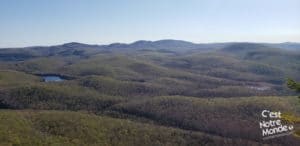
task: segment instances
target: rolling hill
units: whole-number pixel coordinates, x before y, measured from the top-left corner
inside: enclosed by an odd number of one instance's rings
[[[106,45],[91,45],[74,42],[53,46],[40,46],[20,48],[6,48],[0,49],[0,115],[0,145],[165,145],[296,145],[300,143],[299,139],[293,135],[263,141],[258,123],[260,119],[260,112],[265,109],[281,111],[286,115],[296,116],[300,114],[300,105],[294,93],[285,86],[287,77],[300,81],[300,51],[297,43],[284,43],[280,44],[262,43],[221,43],[199,44],[178,40],[160,40],[158,41],[137,41],[129,44],[117,43]],[[44,82],[42,77],[46,75],[58,76],[64,79],[60,82]]]

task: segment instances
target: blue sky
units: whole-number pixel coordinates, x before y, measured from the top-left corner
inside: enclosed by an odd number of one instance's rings
[[[140,40],[178,39],[190,41],[198,43],[215,42],[247,41],[248,42],[300,42],[300,0],[0,0],[0,47],[15,47],[39,45],[51,45],[77,41],[78,42],[94,44],[106,44],[114,42],[122,42],[127,43]]]

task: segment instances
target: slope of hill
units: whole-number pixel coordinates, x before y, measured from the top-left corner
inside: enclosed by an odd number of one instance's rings
[[[129,44],[116,43],[108,45],[92,45],[73,42],[61,45],[0,49],[0,109],[0,115],[4,117],[0,122],[11,124],[12,129],[8,135],[6,130],[0,129],[0,144],[7,145],[15,144],[26,145],[62,144],[79,145],[86,143],[90,145],[139,145],[143,143],[150,145],[247,145],[270,144],[288,145],[299,144],[299,142],[293,135],[268,141],[262,141],[258,124],[260,112],[264,109],[279,110],[288,114],[299,115],[299,104],[294,93],[286,88],[285,81],[288,76],[300,81],[300,52],[296,50],[289,50],[277,44],[273,45],[262,43],[225,43],[197,44],[189,42],[176,40],[161,40],[159,41],[139,41]],[[42,75],[55,75],[65,78],[60,82],[43,82]],[[56,111],[39,111],[41,110],[58,110]],[[73,132],[76,127],[79,133]],[[108,127],[102,127],[108,122]],[[12,111],[6,109],[16,109]]]
[[[163,146],[168,145],[172,146],[179,145],[223,145],[226,141],[227,145],[238,144],[242,145],[247,144],[257,144],[256,142],[238,139],[225,139],[221,137],[206,134],[199,132],[194,132],[178,129],[139,123],[126,120],[105,117],[88,114],[71,112],[51,111],[10,111],[2,110],[0,113],[0,135],[1,139],[0,144],[5,145],[71,145],[69,146],[86,145],[96,146],[103,145],[120,145],[124,146],[141,145],[149,145]]]

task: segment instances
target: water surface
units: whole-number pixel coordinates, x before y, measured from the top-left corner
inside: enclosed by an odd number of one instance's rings
[[[62,78],[63,77],[52,75],[42,75],[44,76],[40,76],[42,77],[44,82],[58,82],[66,80]]]

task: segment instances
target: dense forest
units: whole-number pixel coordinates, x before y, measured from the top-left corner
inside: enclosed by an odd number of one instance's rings
[[[292,44],[292,48],[288,43],[280,44],[254,43],[225,43],[197,44],[189,42],[176,40],[162,40],[158,41],[139,41],[129,44],[116,43],[108,45],[91,45],[72,42],[61,45],[45,47],[41,46],[21,48],[0,48],[0,145],[96,145],[198,145],[300,145],[300,129],[299,125],[300,103],[297,96],[300,91],[299,85],[300,77],[300,44]],[[261,119],[260,112],[265,109],[283,112],[285,122],[295,124],[294,134],[263,141],[258,123]],[[59,76],[63,81],[55,81],[45,82],[43,76]]]

